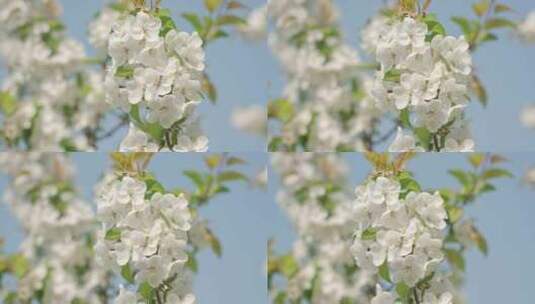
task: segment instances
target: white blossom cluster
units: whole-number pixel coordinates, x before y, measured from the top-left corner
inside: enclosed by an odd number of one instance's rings
[[[535,129],[535,106],[531,105],[526,107],[525,107],[521,113],[520,118],[520,119],[522,123],[525,127]]]
[[[277,55],[289,81],[284,90],[283,97],[291,102],[295,109],[295,117],[282,127],[283,142],[290,146],[298,142],[301,137],[308,137],[305,150],[320,151],[335,151],[338,149],[365,150],[361,138],[364,132],[369,131],[372,121],[378,114],[370,100],[355,98],[357,91],[363,90],[361,81],[358,76],[358,67],[359,61],[357,52],[343,41],[337,22],[338,13],[331,0],[272,0],[268,2],[268,16],[275,22],[275,29],[270,35],[268,41],[273,51]]]
[[[99,219],[102,223],[102,229],[98,234],[95,250],[99,261],[103,267],[120,273],[124,267],[129,267],[134,276],[135,283],[140,284],[147,283],[154,288],[165,286],[169,288],[165,295],[166,303],[195,304],[195,297],[191,291],[191,272],[184,267],[188,257],[187,251],[188,245],[188,232],[192,227],[192,222],[187,200],[182,196],[178,196],[168,193],[149,193],[145,182],[129,176],[107,175],[101,183],[96,187],[96,196]],[[134,303],[143,303],[140,294],[123,288],[114,302],[119,304]]]
[[[524,178],[525,181],[528,185],[535,186],[535,168],[532,168],[528,170],[527,171]]]
[[[58,16],[61,9],[55,0],[41,0],[37,1],[19,0],[10,1],[2,0],[0,4],[0,54],[8,72],[0,90],[10,95],[14,100],[2,123],[5,138],[9,147],[16,149],[21,147],[22,141],[28,149],[54,151],[69,149],[85,150],[92,149],[95,144],[84,134],[97,128],[100,119],[107,106],[103,99],[103,80],[99,73],[84,68],[85,56],[83,46],[78,42],[66,36]]]
[[[234,127],[242,131],[246,132],[263,137],[267,137],[267,115],[265,107],[252,105],[254,106],[241,107],[234,110],[231,117],[231,122]]]
[[[68,158],[61,154],[19,153],[2,153],[0,157],[0,167],[9,176],[9,186],[4,194],[4,200],[20,223],[25,234],[20,250],[30,263],[29,271],[18,281],[17,296],[20,301],[30,303],[37,293],[43,294],[40,303],[51,304],[70,304],[79,299],[93,303],[104,303],[99,293],[107,283],[106,272],[95,265],[92,250],[87,246],[88,239],[93,237],[91,233],[95,223],[94,215],[89,204],[82,200],[70,182],[73,178],[73,168]]]
[[[430,275],[441,277],[436,272],[444,257],[442,250],[443,238],[443,231],[446,227],[447,214],[443,204],[443,200],[439,193],[415,192],[411,191],[403,197],[400,183],[394,179],[380,176],[356,188],[355,215],[358,226],[354,234],[354,240],[351,249],[357,264],[360,268],[373,273],[378,273],[380,267],[387,267],[394,283],[402,282],[411,287]],[[437,292],[432,288],[427,290],[423,303],[452,303],[453,293],[440,288],[445,288],[444,284],[438,284]],[[394,303],[397,297],[394,292],[379,292],[372,303]]]
[[[262,6],[251,11],[246,20],[246,23],[238,27],[238,30],[241,35],[247,39],[254,40],[259,40],[264,39],[267,33],[268,21],[267,10],[267,6]]]
[[[112,60],[108,68],[105,83],[106,99],[110,104],[127,112],[135,111],[141,121],[133,121],[128,134],[121,145],[120,151],[154,151],[162,148],[161,139],[152,137],[140,124],[145,126],[150,123],[158,125],[166,131],[173,130],[171,142],[166,145],[176,151],[206,151],[209,142],[200,130],[198,119],[194,113],[197,106],[202,101],[202,74],[205,68],[205,57],[202,40],[197,33],[190,34],[172,29],[164,32],[160,18],[151,13],[140,11],[135,14],[122,15],[113,25],[108,44],[108,53]],[[147,134],[142,136],[142,132]]]
[[[525,20],[520,23],[517,28],[517,31],[520,37],[520,38],[529,43],[535,43],[535,11],[531,11],[528,15],[525,19]]]
[[[273,165],[281,177],[282,186],[277,195],[277,201],[288,216],[296,231],[297,239],[294,243],[292,254],[299,263],[299,269],[296,275],[289,280],[286,291],[289,298],[295,300],[302,296],[306,290],[314,289],[312,303],[339,303],[343,298],[358,299],[361,304],[368,296],[366,291],[374,285],[366,271],[358,271],[349,275],[340,270],[354,264],[350,250],[350,241],[355,224],[349,196],[345,191],[330,193],[332,184],[343,184],[347,170],[346,164],[336,154],[292,153],[273,153],[272,158]],[[324,204],[326,198],[330,202],[331,208]],[[320,281],[313,286],[315,277]]]
[[[89,24],[88,37],[91,44],[99,52],[103,54],[107,53],[110,36],[112,32],[112,28],[114,23],[120,18],[121,14],[119,11],[110,7],[104,7],[98,14]]]
[[[422,21],[406,16],[403,20],[391,19],[393,20],[376,19],[365,32],[364,39],[377,38],[376,44],[369,41],[365,45],[368,50],[373,52],[380,66],[371,94],[378,108],[395,112],[407,110],[414,115],[412,124],[426,129],[433,134],[439,133],[445,140],[434,150],[449,151],[471,151],[474,147],[464,116],[464,109],[469,101],[468,99],[472,62],[468,44],[464,37],[457,38],[450,36],[435,35],[431,40],[427,39],[429,32],[427,25]],[[411,144],[417,140],[411,141],[400,131],[391,149],[394,152],[423,149]]]

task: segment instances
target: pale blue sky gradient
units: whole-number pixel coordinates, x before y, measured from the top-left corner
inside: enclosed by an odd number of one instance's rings
[[[535,271],[535,223],[532,218],[535,213],[535,191],[523,185],[519,181],[528,167],[535,165],[535,155],[531,153],[510,153],[504,155],[512,161],[505,165],[515,175],[515,179],[503,180],[495,183],[498,191],[484,196],[468,209],[468,214],[474,217],[478,227],[486,237],[489,245],[489,256],[485,257],[475,249],[468,253],[466,262],[467,266],[466,287],[467,303],[477,304],[481,303],[494,304],[512,303],[517,304],[533,304],[532,278]],[[447,174],[448,170],[454,168],[470,169],[463,154],[421,154],[409,162],[409,169],[414,172],[416,178],[424,189],[432,189],[457,186],[455,179]],[[278,216],[271,221],[278,251],[285,252],[290,249],[295,237],[291,224],[283,212],[279,211]],[[350,184],[356,186],[367,176],[371,168],[361,154],[349,153],[344,156],[349,163],[351,172]],[[280,178],[272,172],[269,182],[269,194],[274,198]]]

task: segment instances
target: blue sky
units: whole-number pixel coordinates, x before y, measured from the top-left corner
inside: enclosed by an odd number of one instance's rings
[[[533,303],[532,288],[532,276],[535,271],[535,263],[532,259],[535,255],[535,224],[532,219],[535,212],[535,191],[521,184],[520,179],[528,167],[535,165],[535,155],[531,153],[510,153],[504,155],[511,161],[505,165],[515,175],[515,179],[505,180],[496,183],[498,191],[484,196],[468,209],[468,214],[474,217],[478,227],[486,237],[489,245],[489,254],[486,258],[475,249],[467,254],[467,271],[465,293],[467,297],[467,303],[477,303],[500,304],[505,303],[526,304]],[[456,181],[446,172],[454,167],[468,169],[470,165],[465,160],[465,156],[461,154],[421,154],[409,162],[408,168],[414,172],[416,178],[425,189],[430,189],[456,186]],[[291,224],[282,211],[278,212],[272,220],[272,227],[278,250],[283,252],[290,249],[295,236]],[[371,168],[359,153],[347,153],[344,158],[349,162],[351,175],[350,184],[355,186],[367,176]],[[273,172],[270,176],[268,189],[270,196],[274,197],[280,179]]]
[[[251,188],[243,183],[232,185],[231,192],[214,199],[208,206],[201,208],[201,215],[208,220],[210,226],[220,239],[223,247],[223,254],[221,258],[216,257],[209,249],[199,254],[199,272],[195,279],[195,292],[201,303],[214,304],[237,303],[235,304],[267,303],[266,281],[264,272],[266,257],[266,240],[271,234],[271,224],[272,214],[276,211],[265,191]],[[171,188],[178,186],[193,190],[192,184],[182,174],[183,170],[204,168],[202,154],[159,153],[151,162],[150,169],[166,187]],[[77,184],[87,200],[91,201],[93,187],[109,164],[107,153],[78,153],[73,156],[77,170]],[[13,218],[3,201],[0,204],[0,236],[6,240],[6,252],[14,252],[20,243],[22,236],[19,225]],[[267,155],[259,153],[244,153],[240,154],[231,154],[247,160],[249,164],[241,169],[251,176],[265,166]],[[6,186],[6,177],[0,173],[0,194]]]

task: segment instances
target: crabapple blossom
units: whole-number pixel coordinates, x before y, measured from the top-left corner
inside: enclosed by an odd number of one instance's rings
[[[519,33],[520,38],[527,42],[531,43],[535,42],[535,11],[531,11],[527,16],[518,26],[517,29],[518,35]]]
[[[188,232],[191,228],[191,216],[188,206],[188,202],[183,195],[179,196],[168,193],[150,193],[145,182],[138,177],[127,176],[107,175],[96,189],[98,216],[102,224],[102,229],[99,233],[95,247],[100,263],[106,268],[113,270],[123,269],[128,266],[134,275],[134,279],[137,284],[147,283],[153,288],[157,288],[163,284],[171,284],[185,275],[189,271],[183,268],[188,259],[188,255],[186,251],[188,247]],[[187,301],[192,298],[191,289],[172,290],[176,299]],[[130,292],[125,291],[120,294],[116,301],[119,302],[123,299],[136,299]]]
[[[260,106],[248,106],[250,107],[245,107],[234,110],[231,117],[231,121],[234,127],[240,130],[264,137],[266,136],[267,126],[267,114],[265,108]]]
[[[239,33],[246,38],[252,40],[258,40],[262,39],[266,36],[268,24],[267,6],[263,6],[253,10],[249,15],[246,20],[246,24],[240,25],[238,28]]]
[[[405,17],[401,20],[393,19],[385,20],[385,16],[373,21],[364,34],[367,50],[373,53],[380,65],[371,93],[373,99],[379,108],[388,109],[393,112],[407,111],[415,116],[412,122],[413,126],[424,128],[432,134],[441,134],[447,144],[440,147],[435,147],[436,150],[463,151],[473,149],[469,133],[464,118],[464,108],[468,102],[467,98],[472,70],[472,62],[468,42],[462,37],[445,36],[438,34],[430,39],[428,26],[422,21],[409,17]],[[462,125],[463,132],[452,131],[452,124]],[[399,132],[394,147],[400,148],[399,141],[403,139]],[[404,137],[406,145],[410,138]],[[370,40],[376,38],[376,43]],[[416,147],[408,146],[412,150]]]
[[[438,192],[434,194],[423,192],[418,193],[411,191],[405,197],[401,199],[401,186],[399,182],[391,178],[380,176],[376,180],[372,180],[356,188],[355,210],[358,227],[355,232],[352,252],[359,267],[375,274],[384,263],[391,269],[393,282],[403,282],[411,287],[428,275],[436,270],[439,263],[443,260],[441,231],[446,227],[447,215],[443,205],[443,200]]]
[[[520,119],[522,123],[525,127],[531,128],[535,128],[535,106],[528,106],[526,107],[525,107],[520,116]]]
[[[371,278],[366,271],[358,271],[349,275],[343,273],[339,268],[348,267],[353,263],[350,252],[350,239],[354,225],[354,214],[351,210],[349,195],[344,191],[332,190],[332,185],[338,183],[343,184],[347,169],[346,165],[337,154],[326,154],[302,153],[297,154],[285,153],[273,153],[272,158],[273,166],[281,176],[282,186],[277,195],[277,202],[287,214],[296,230],[297,237],[291,253],[299,264],[298,272],[289,280],[286,292],[290,299],[299,299],[305,291],[311,288],[315,278],[322,283],[316,285],[311,303],[338,302],[345,298],[362,300],[368,298],[364,291],[370,286]]]
[[[132,14],[122,14],[112,26],[107,42],[111,63],[107,66],[106,85],[106,100],[113,106],[130,113],[131,118],[136,126],[131,125],[129,133],[120,147],[120,151],[145,151],[163,148],[162,141],[165,132],[165,147],[178,151],[197,151],[206,150],[207,140],[201,132],[194,112],[197,105],[202,99],[202,79],[205,66],[205,58],[202,40],[196,32],[192,33],[180,32],[173,28],[164,29],[157,13],[142,10]],[[162,130],[157,135],[146,130],[157,125]],[[102,22],[102,28],[95,36],[103,37],[107,26]],[[142,132],[148,134],[143,139]]]
[[[59,20],[60,6],[54,1],[3,1],[0,19],[0,53],[9,72],[5,79],[1,88],[3,94],[14,101],[13,108],[6,112],[2,124],[4,125],[6,146],[12,149],[26,148],[36,150],[56,151],[61,150],[91,150],[95,145],[92,136],[98,127],[100,120],[107,108],[102,98],[103,94],[102,78],[99,73],[84,67],[85,56],[83,46],[66,35],[63,24]]]
[[[68,304],[82,299],[94,303],[104,303],[97,291],[107,285],[106,271],[99,268],[94,261],[92,252],[86,243],[93,238],[94,215],[90,205],[81,198],[72,184],[74,169],[68,158],[61,154],[21,153],[2,153],[0,157],[0,167],[8,174],[10,186],[4,194],[4,199],[20,223],[26,235],[20,249],[22,254],[29,262],[30,268],[19,280],[17,288],[18,299],[23,302],[31,302],[39,291],[44,291],[40,302],[50,304],[54,303]]]
[[[283,92],[283,99],[288,101],[294,109],[294,116],[288,121],[283,122],[280,138],[284,144],[292,149],[300,142],[303,150],[312,151],[361,150],[365,148],[362,138],[369,130],[372,123],[379,113],[368,98],[357,98],[361,81],[358,71],[359,60],[357,51],[344,42],[337,23],[338,13],[331,1],[318,0],[296,1],[274,0],[268,2],[267,9],[268,15],[275,24],[275,30],[269,36],[268,43],[278,58],[289,80]],[[306,137],[306,142],[301,142]]]

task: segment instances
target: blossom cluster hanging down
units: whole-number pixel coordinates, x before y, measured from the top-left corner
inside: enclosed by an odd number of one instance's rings
[[[65,34],[64,26],[59,19],[61,8],[55,0],[26,1],[16,0],[14,1],[0,1],[0,52],[8,72],[0,91],[3,116],[3,138],[7,147],[13,149],[27,149],[52,151],[73,150],[86,150],[95,148],[94,136],[101,118],[107,107],[103,99],[103,79],[98,72],[86,68],[84,50],[82,45]]]
[[[99,232],[95,249],[98,259],[104,268],[120,272],[128,282],[142,288],[146,286],[155,290],[162,303],[179,303],[190,304],[195,303],[195,297],[191,291],[191,272],[184,267],[189,258],[187,253],[188,241],[188,232],[191,228],[192,222],[187,200],[183,197],[168,193],[153,192],[148,189],[146,182],[137,177],[113,175],[107,175],[97,188],[96,193],[99,219],[102,223],[102,230]],[[126,288],[122,288],[115,303],[135,303],[142,302],[142,295]]]
[[[389,20],[380,20],[370,25],[383,28],[369,29],[365,38],[376,38],[377,42],[367,42],[367,47],[375,56],[381,69],[377,72],[371,95],[377,107],[398,113],[404,126],[413,128],[416,138],[412,134],[404,135],[401,128],[390,148],[392,152],[429,150],[438,151],[472,151],[474,146],[463,111],[469,101],[468,97],[472,70],[472,62],[468,42],[462,37],[446,36],[430,14],[426,20],[406,16],[401,19],[394,17]],[[435,27],[431,28],[427,25],[432,23]]]
[[[74,169],[68,158],[60,154],[18,153],[5,153],[0,155],[0,166],[9,176],[9,186],[4,194],[4,200],[19,221],[25,234],[20,250],[24,260],[28,261],[28,269],[22,268],[16,291],[10,299],[26,303],[36,302],[48,304],[69,304],[85,301],[92,303],[106,303],[107,272],[96,265],[92,250],[88,245],[94,237],[92,232],[96,222],[90,205],[81,199],[72,182]]]
[[[282,186],[277,195],[277,201],[287,214],[297,233],[297,237],[290,255],[281,257],[270,257],[270,266],[279,264],[279,271],[289,276],[285,294],[288,300],[297,301],[305,299],[307,293],[311,294],[310,303],[338,303],[349,300],[357,300],[363,304],[369,296],[365,291],[375,286],[370,275],[365,271],[345,271],[355,267],[350,251],[350,241],[355,225],[350,196],[343,188],[348,168],[339,155],[306,153],[295,154],[287,153],[275,153],[272,157],[273,166],[281,176]],[[284,266],[294,259],[298,269],[289,273]],[[273,298],[281,297],[282,290],[270,290]]]
[[[374,180],[370,180],[356,188],[355,215],[358,226],[354,235],[354,240],[351,250],[357,264],[360,268],[373,273],[389,273],[393,283],[402,284],[409,288],[413,288],[423,281],[429,281],[430,287],[422,293],[422,303],[452,303],[453,295],[447,278],[437,272],[438,267],[444,259],[442,248],[444,231],[446,227],[447,214],[444,205],[444,201],[438,192],[434,194],[403,189],[398,181],[392,178],[380,176]],[[394,291],[382,291],[378,292],[372,303],[393,303],[402,296]]]
[[[122,16],[113,24],[108,43],[108,53],[112,60],[107,69],[107,73],[105,82],[106,100],[115,107],[119,108],[130,114],[130,130],[120,146],[120,151],[157,151],[163,148],[179,151],[205,151],[208,146],[208,140],[201,132],[198,119],[194,111],[203,98],[202,91],[202,73],[205,68],[203,42],[196,32],[191,34],[177,31],[167,10],[147,11],[140,9]]]
[[[364,82],[360,79],[358,71],[359,61],[357,51],[345,43],[337,23],[338,13],[332,1],[318,0],[296,1],[274,0],[268,3],[268,15],[275,24],[275,31],[271,33],[268,41],[273,51],[278,57],[287,75],[288,81],[283,94],[283,98],[272,103],[270,117],[275,117],[282,122],[280,137],[270,137],[270,146],[273,151],[297,150],[314,151],[363,150],[367,147],[362,138],[370,131],[372,123],[378,114],[370,100],[362,97],[364,90]]]

